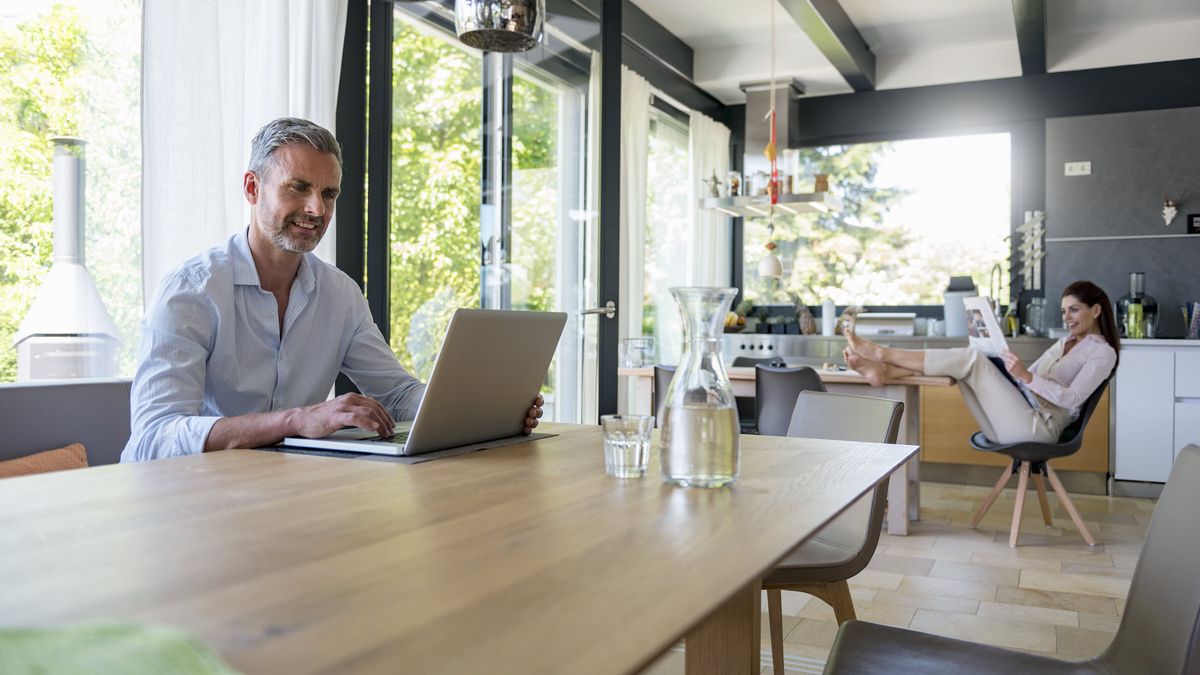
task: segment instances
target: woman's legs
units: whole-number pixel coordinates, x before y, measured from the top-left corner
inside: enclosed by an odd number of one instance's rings
[[[885,363],[868,359],[853,352],[849,346],[843,350],[844,359],[849,367],[863,375],[871,385],[878,387],[882,386],[889,380],[915,375],[916,372]]]
[[[885,347],[857,335],[854,331],[854,325],[851,321],[846,327],[844,333],[849,344],[850,351],[869,360],[898,367],[912,373],[923,373],[925,365],[925,350],[909,350]]]

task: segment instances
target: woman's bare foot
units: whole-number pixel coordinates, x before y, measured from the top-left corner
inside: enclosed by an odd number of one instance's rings
[[[850,346],[843,350],[843,355],[848,366],[863,375],[872,386],[881,387],[887,382],[887,370],[886,365],[880,362],[868,359],[854,352]]]
[[[855,317],[849,317],[843,331],[849,345],[849,349],[854,353],[871,361],[880,362],[884,361],[883,347],[865,338],[858,336],[855,331]]]

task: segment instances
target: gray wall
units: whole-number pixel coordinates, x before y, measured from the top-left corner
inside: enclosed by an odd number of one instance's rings
[[[1188,213],[1200,213],[1200,107],[1053,119],[1046,120],[1046,238],[1072,237],[1185,234]],[[1159,337],[1182,337],[1184,328],[1179,306],[1186,300],[1200,300],[1200,234],[1183,238],[1135,239],[1076,242],[1046,242],[1044,289],[1048,300],[1047,325],[1057,325],[1057,301],[1064,287],[1077,279],[1090,279],[1102,287],[1114,301],[1128,292],[1130,271],[1145,272],[1147,292],[1159,302]],[[1168,228],[1160,217],[1164,191],[1179,202],[1179,214]],[[1064,162],[1091,161],[1092,174],[1084,177],[1064,177]]]

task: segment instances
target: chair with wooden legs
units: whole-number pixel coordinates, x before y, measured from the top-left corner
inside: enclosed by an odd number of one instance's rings
[[[993,443],[979,431],[972,435],[969,442],[976,450],[1007,455],[1013,459],[1011,467],[1005,469],[981,507],[971,520],[970,527],[975,528],[995,501],[1014,473],[1019,477],[1009,539],[1011,548],[1017,545],[1025,495],[1031,475],[1037,491],[1044,522],[1048,527],[1053,524],[1043,478],[1047,478],[1087,545],[1095,545],[1096,541],[1086,526],[1050,464],[1050,460],[1067,456],[1077,452],[1082,444],[1084,430],[1107,386],[1107,379],[1086,400],[1077,419],[1062,432],[1057,443],[1028,442],[1005,444]]]
[[[763,579],[762,587],[767,593],[774,672],[783,673],[782,590],[808,593],[831,605],[839,624],[856,617],[847,581],[864,569],[875,552],[882,526],[888,483],[886,477],[871,491],[859,499],[844,512],[791,552]],[[808,390],[798,395],[787,436],[878,443],[895,443],[899,432],[904,403],[885,399],[829,393]],[[847,446],[846,451],[853,452],[853,446]]]
[[[1200,511],[1200,446],[1190,445],[1180,451],[1150,522],[1146,537],[1131,580],[1119,627],[1110,645],[1100,655],[1085,661],[1072,661],[862,621],[850,621],[840,627],[824,672],[828,675],[890,675],[894,673],[920,673],[924,675],[1012,675],[1070,675],[1128,673],[1167,675],[1194,675],[1200,672],[1200,578],[1194,562],[1200,558],[1200,528],[1196,528],[1196,516]]]

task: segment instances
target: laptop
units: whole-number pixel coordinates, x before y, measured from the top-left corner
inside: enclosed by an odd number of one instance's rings
[[[566,313],[498,310],[458,309],[452,318],[415,419],[398,424],[394,437],[383,439],[372,430],[348,428],[322,438],[287,437],[281,442],[283,446],[402,456],[410,456],[521,435],[524,429],[525,413],[540,391],[566,321]]]

